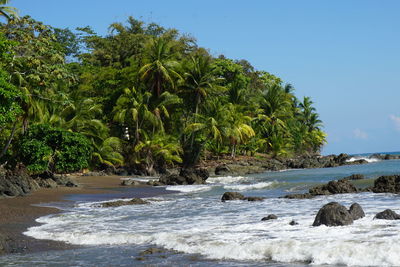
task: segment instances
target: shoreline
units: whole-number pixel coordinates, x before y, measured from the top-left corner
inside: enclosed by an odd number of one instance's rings
[[[39,225],[35,220],[40,217],[61,212],[58,208],[44,206],[52,203],[73,202],[81,200],[88,201],[98,201],[119,198],[140,198],[151,197],[175,192],[165,190],[165,188],[141,185],[133,187],[122,186],[121,182],[123,178],[127,178],[127,176],[108,175],[104,176],[84,176],[77,174],[78,175],[67,175],[80,186],[78,187],[70,187],[42,188],[33,192],[28,195],[9,198],[0,199],[0,238],[0,255],[14,253],[32,253],[41,251],[71,249],[79,246],[69,244],[62,242],[47,240],[38,240],[24,235],[23,233],[30,227]],[[221,171],[220,175],[236,175],[262,172],[268,171],[263,160],[249,157],[244,157],[236,160],[219,159],[207,162],[202,167],[215,170],[217,166],[227,166],[227,169]],[[2,236],[8,237],[5,241],[1,239]],[[3,252],[1,249],[2,242],[5,248]],[[343,165],[354,165],[352,163]]]
[[[53,203],[72,202],[76,201],[67,199],[69,197],[89,196],[95,202],[97,194],[101,198],[106,198],[110,194],[112,199],[118,196],[122,198],[131,197],[149,197],[163,194],[174,193],[162,189],[152,190],[152,187],[126,187],[120,185],[122,176],[73,176],[71,177],[80,187],[70,187],[42,188],[27,195],[10,198],[6,198],[0,199],[0,238],[2,234],[6,239],[4,243],[4,253],[2,254],[0,250],[0,256],[15,253],[30,253],[53,250],[60,250],[77,248],[78,246],[56,241],[35,239],[22,234],[30,227],[40,225],[36,221],[37,218],[44,216],[58,213],[63,211],[57,208],[44,206]],[[137,189],[126,192],[118,189],[124,188]],[[0,248],[1,250],[1,238],[0,240]]]

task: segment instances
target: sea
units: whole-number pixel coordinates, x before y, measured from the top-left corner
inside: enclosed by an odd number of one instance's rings
[[[165,188],[172,193],[146,198],[151,204],[103,208],[99,207],[104,200],[82,195],[70,196],[70,204],[50,204],[59,208],[63,212],[38,218],[40,225],[29,228],[24,234],[34,238],[60,241],[75,245],[73,249],[48,251],[28,254],[13,254],[0,257],[0,266],[292,266],[400,266],[400,220],[382,220],[374,219],[375,214],[389,208],[400,213],[400,195],[386,193],[378,194],[368,192],[355,194],[342,194],[316,197],[312,199],[287,199],[281,197],[288,194],[307,192],[310,187],[355,174],[363,174],[366,179],[355,181],[356,186],[365,187],[373,184],[373,180],[382,175],[400,174],[400,160],[380,160],[372,158],[370,154],[354,155],[353,160],[363,158],[368,160],[369,164],[317,169],[296,169],[239,176],[226,176],[210,177],[205,185],[169,186]],[[362,206],[366,215],[349,226],[329,227],[325,226],[313,227],[313,222],[318,211],[323,205],[335,201],[347,207],[356,202]],[[235,191],[247,196],[266,197],[263,201],[254,202],[244,201],[221,201],[221,197],[225,191]],[[150,248],[159,248],[159,253],[149,254],[141,253]],[[274,213],[279,219],[266,221],[260,219]],[[124,196],[129,195],[129,189],[124,189]],[[293,220],[299,224],[290,225]]]

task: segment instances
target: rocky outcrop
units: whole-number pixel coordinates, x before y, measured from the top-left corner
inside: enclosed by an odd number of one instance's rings
[[[335,194],[352,193],[356,193],[359,191],[358,190],[353,184],[348,181],[348,177],[344,178],[337,181],[331,181],[326,184],[313,187],[309,189],[309,193],[299,194],[292,194],[284,196],[284,198],[293,199],[308,199],[321,195],[331,195]]]
[[[201,184],[205,184],[206,179],[210,176],[206,168],[184,168],[182,169],[181,169],[179,174],[173,174],[165,175],[161,176],[159,180],[159,184],[166,185],[184,185]]]
[[[253,197],[249,196],[251,197],[245,197],[244,201],[245,200],[250,201],[261,201],[265,199],[264,197]]]
[[[36,182],[31,179],[23,165],[18,165],[13,171],[0,167],[0,197],[9,197],[22,196],[27,194],[30,192],[39,188],[39,186]]]
[[[367,163],[367,161],[363,161],[349,162],[350,156],[342,153],[338,155],[320,156],[303,156],[285,160],[285,165],[289,168],[316,168],[335,167],[339,166],[346,165],[358,164]]]
[[[353,223],[353,218],[349,211],[343,206],[336,202],[330,202],[322,207],[318,212],[314,221],[313,226],[318,226],[322,225],[331,226],[340,226],[349,225]]]
[[[225,164],[220,164],[222,165],[218,165],[215,169],[215,175],[223,175],[230,174],[231,172],[230,168]]]
[[[374,185],[372,189],[372,192],[377,193],[399,193],[400,191],[400,175],[392,175],[390,176],[382,176],[376,179],[374,183]]]
[[[237,192],[225,192],[222,197],[221,200],[221,201],[226,202],[224,201],[239,200],[244,200],[245,198],[245,196]]]
[[[139,198],[134,198],[128,201],[118,200],[120,201],[105,202],[100,204],[101,207],[106,208],[111,207],[115,207],[131,205],[136,205],[149,204],[149,202]]]
[[[278,219],[278,217],[276,215],[272,214],[271,214],[267,216],[262,218],[261,221],[274,220]]]
[[[43,188],[53,188],[59,186],[66,186],[73,187],[78,186],[71,179],[65,176],[61,175],[55,175],[49,172],[44,173],[39,175],[31,176],[28,173],[26,169],[22,164],[18,164],[13,170],[9,170],[4,168],[5,167],[0,167],[0,197],[8,197],[23,196],[42,187]]]
[[[300,224],[296,221],[294,220],[293,220],[288,224],[292,226]]]
[[[246,197],[243,195],[237,192],[225,192],[222,197],[221,200],[222,202],[234,200],[239,200],[256,201],[261,201],[265,199],[262,197]]]
[[[398,220],[400,219],[400,215],[395,212],[394,211],[390,209],[387,209],[382,212],[379,213],[378,212],[374,218],[374,219],[378,219],[393,220]]]
[[[386,154],[374,154],[369,157],[372,158],[383,160],[389,160],[400,159],[400,155]]]
[[[344,153],[339,155],[331,155],[327,156],[313,155],[304,155],[291,158],[286,158],[248,157],[226,158],[214,161],[205,161],[201,163],[203,167],[207,168],[210,173],[214,173],[217,175],[242,175],[267,171],[277,171],[287,169],[321,168],[334,167],[345,165],[363,164],[368,163],[366,160],[349,161],[352,157]]]
[[[354,203],[350,206],[349,211],[350,215],[352,216],[353,220],[357,220],[361,218],[365,217],[365,214],[361,206],[357,203]]]
[[[124,186],[143,186],[151,184],[146,182],[145,182],[132,179],[124,179],[123,181],[122,179],[121,185]]]
[[[336,194],[351,193],[355,193],[358,191],[356,187],[347,180],[345,179],[340,179],[342,180],[328,182],[328,184],[324,185],[317,186],[310,189],[309,192],[312,195],[327,195]]]

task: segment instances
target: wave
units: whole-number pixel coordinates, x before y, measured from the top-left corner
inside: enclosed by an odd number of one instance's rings
[[[206,181],[207,183],[212,184],[232,184],[245,181],[247,181],[251,178],[244,176],[224,176],[220,177],[209,177]]]
[[[396,266],[400,261],[400,235],[399,237],[400,225],[394,221],[372,220],[375,213],[386,208],[398,209],[398,199],[388,195],[364,194],[349,194],[309,200],[267,199],[261,203],[238,202],[232,203],[222,203],[218,198],[195,198],[178,196],[175,200],[149,205],[126,206],[116,209],[107,209],[95,208],[91,205],[82,205],[69,212],[42,217],[37,220],[41,225],[29,228],[25,234],[38,239],[48,239],[83,245],[117,245],[130,244],[135,245],[150,244],[187,253],[195,253],[211,259],[222,260],[263,261],[271,260],[284,263],[303,262],[319,265],[327,264],[353,266]],[[335,200],[348,206],[356,200],[366,211],[366,218],[355,221],[353,225],[340,227],[311,227],[316,212],[324,203]],[[261,217],[271,213],[278,215],[278,220],[261,222]],[[200,185],[198,186],[174,186],[185,188],[213,188],[212,186]],[[288,224],[293,218],[299,225],[292,226]]]
[[[355,156],[357,157],[352,157],[346,161],[349,162],[353,162],[359,160],[365,160],[369,163],[381,161],[382,160],[380,160],[376,158],[365,157],[359,156]]]
[[[178,185],[174,186],[168,186],[167,185],[166,190],[177,191],[184,193],[188,193],[201,192],[208,191],[212,189],[212,186],[208,185]]]
[[[232,185],[228,185],[224,186],[225,189],[232,190],[243,191],[255,189],[261,189],[268,188],[272,186],[277,184],[277,182],[259,182],[261,183],[249,184],[244,184]]]

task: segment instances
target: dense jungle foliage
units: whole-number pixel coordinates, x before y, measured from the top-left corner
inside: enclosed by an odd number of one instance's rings
[[[125,166],[142,173],[151,174],[172,165],[194,165],[201,159],[227,156],[265,154],[276,157],[318,153],[325,141],[325,134],[321,129],[321,122],[310,98],[297,99],[292,86],[266,71],[256,70],[247,60],[233,60],[221,55],[215,58],[205,49],[197,45],[194,38],[153,23],[146,23],[129,17],[126,23],[111,23],[108,36],[98,36],[89,26],[74,30],[53,28],[27,16],[19,18],[0,6],[4,19],[0,26],[0,163],[22,161],[34,172],[49,170],[60,172],[69,172],[89,167],[96,168]]]

